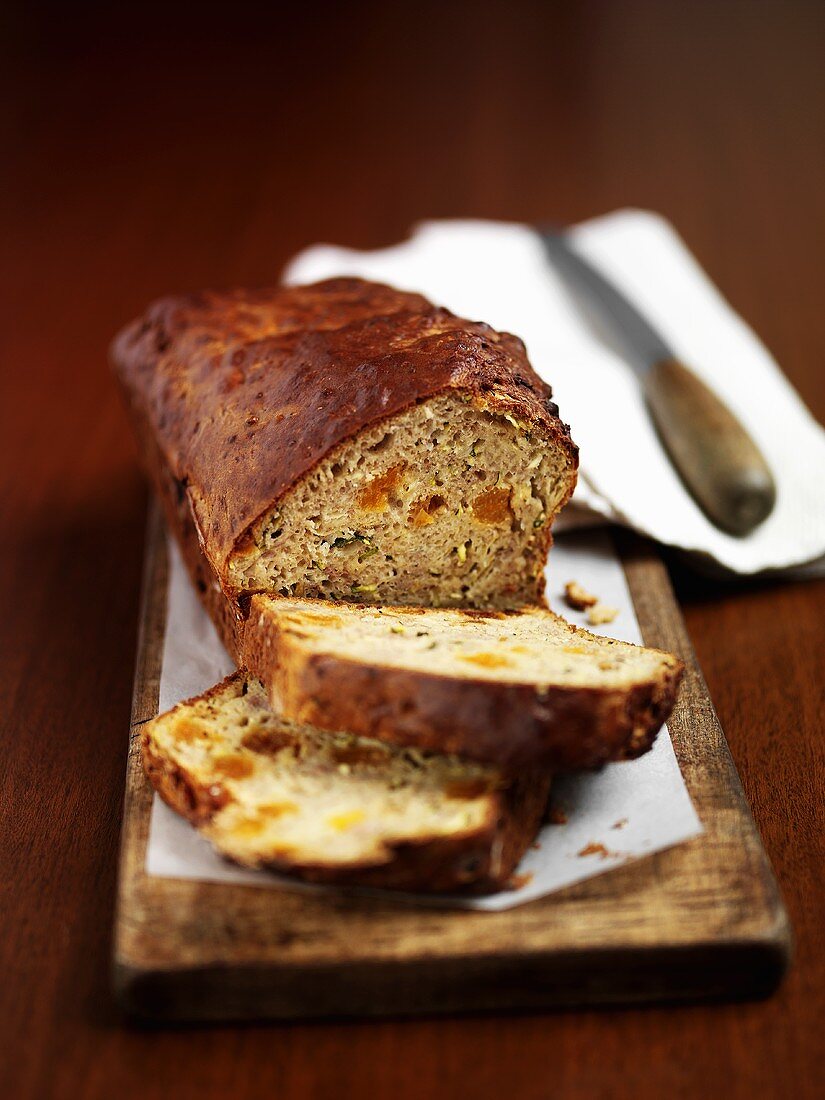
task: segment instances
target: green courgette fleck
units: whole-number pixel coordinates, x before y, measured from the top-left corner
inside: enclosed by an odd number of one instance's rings
[[[331,545],[334,548],[339,548],[351,545],[356,542],[360,542],[367,546],[371,545],[371,538],[359,532],[356,532],[349,536],[342,535],[335,538]]]

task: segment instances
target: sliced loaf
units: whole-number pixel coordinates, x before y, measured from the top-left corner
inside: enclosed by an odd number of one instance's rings
[[[673,706],[684,665],[674,655],[594,635],[574,627],[547,609],[527,608],[520,611],[484,611],[362,606],[258,596],[252,602],[244,655],[246,666],[263,681],[274,707],[287,718],[329,729],[342,729],[402,745],[457,755],[506,767],[541,764],[554,770],[587,768],[639,755],[648,749]]]
[[[533,372],[520,339],[434,306],[420,296],[358,279],[336,279],[310,286],[200,294],[157,302],[118,336],[111,350],[142,453],[199,591],[231,651],[237,655],[250,595],[256,591],[366,602],[508,608],[540,601],[552,520],[576,485],[577,453],[546,384]]]
[[[511,780],[492,767],[383,744],[378,741],[291,724],[272,713],[261,684],[241,670],[198,698],[180,705],[143,726],[142,746],[145,771],[162,798],[200,830],[220,854],[242,865],[285,872],[307,880],[419,891],[494,891],[506,887],[513,870],[536,833],[546,804],[551,779],[536,771]]]

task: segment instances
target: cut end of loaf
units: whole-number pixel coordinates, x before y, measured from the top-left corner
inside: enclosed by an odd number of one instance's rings
[[[543,590],[543,574],[553,518],[571,494],[576,478],[575,450],[502,410],[483,407],[478,401],[453,393],[434,397],[364,431],[331,452],[255,526],[248,541],[228,560],[228,581],[238,591],[260,591],[346,601],[431,606],[514,607],[539,601]]]

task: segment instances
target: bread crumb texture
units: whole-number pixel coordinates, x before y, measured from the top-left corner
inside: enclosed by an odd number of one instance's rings
[[[576,688],[623,689],[656,680],[680,664],[673,656],[591,633],[542,608],[525,608],[518,612],[394,607],[341,604],[327,616],[320,601],[257,596],[252,606],[261,631],[279,639],[282,667],[289,667],[286,654],[291,651],[375,668],[377,677],[385,669],[403,669],[466,680],[533,684],[536,688],[554,686]]]
[[[435,397],[361,433],[333,450],[259,521],[251,538],[228,562],[230,584],[238,589],[348,601],[429,606],[515,607],[538,600],[551,522],[575,478],[567,451],[535,437],[535,427],[453,393]]]

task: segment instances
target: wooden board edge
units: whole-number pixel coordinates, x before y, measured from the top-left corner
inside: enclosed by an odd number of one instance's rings
[[[787,962],[783,951],[772,937],[764,941],[712,942],[697,947],[634,951],[617,950],[535,953],[519,957],[467,956],[416,963],[414,983],[409,981],[409,964],[387,962],[349,966],[338,963],[305,968],[247,966],[156,969],[122,966],[116,967],[116,988],[119,1004],[132,1019],[147,1022],[216,1021],[266,1019],[281,1020],[398,1017],[590,1007],[688,1003],[757,999],[769,996],[781,980]],[[406,991],[401,1002],[398,989]]]
[[[128,743],[121,837],[119,851],[113,938],[113,983],[117,997],[121,985],[120,976],[126,958],[123,943],[125,930],[130,920],[129,912],[133,896],[146,879],[145,860],[152,800],[152,791],[144,775],[141,758],[140,729],[144,723],[157,715],[166,613],[168,567],[163,516],[156,498],[151,495],[146,521],[145,554],[141,586],[137,647]]]
[[[667,568],[651,541],[624,529],[615,529],[614,536],[645,644],[677,654],[685,663],[686,673],[675,708],[668,724],[677,753],[683,738],[687,736],[686,717],[691,705],[707,707],[706,721],[713,729],[729,792],[736,803],[737,811],[749,832],[754,859],[768,904],[764,936],[774,947],[782,964],[777,977],[776,986],[781,981],[793,958],[793,933],[778,883],[745,794],[738,771],[720,723],[671,584]],[[690,775],[680,763],[690,794]]]

